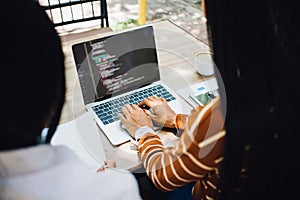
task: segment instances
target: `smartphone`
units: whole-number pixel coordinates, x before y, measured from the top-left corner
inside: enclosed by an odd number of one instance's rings
[[[201,94],[193,96],[190,95],[191,98],[198,104],[202,106],[204,106],[217,96],[218,96],[217,91],[210,91],[212,92],[208,92]]]

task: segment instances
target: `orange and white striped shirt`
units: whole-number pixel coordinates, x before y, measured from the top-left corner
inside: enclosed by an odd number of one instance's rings
[[[181,114],[176,115],[176,127],[183,132],[176,146],[172,147],[164,148],[162,141],[156,134],[148,133],[141,137],[138,144],[138,150],[143,164],[149,177],[157,188],[163,191],[171,191],[188,183],[195,182],[193,190],[193,199],[212,199],[220,192],[218,188],[220,166],[223,160],[224,140],[225,133],[224,126],[224,120],[221,109],[219,98],[213,100],[204,107],[199,107],[193,110],[189,116]]]

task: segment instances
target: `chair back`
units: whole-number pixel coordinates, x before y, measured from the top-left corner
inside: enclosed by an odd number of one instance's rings
[[[85,22],[93,23],[94,26],[98,24],[101,28],[105,27],[109,27],[107,7],[107,3],[106,0],[36,0],[45,11],[48,15],[56,27],[58,27],[76,23]],[[100,19],[100,24],[99,22]]]

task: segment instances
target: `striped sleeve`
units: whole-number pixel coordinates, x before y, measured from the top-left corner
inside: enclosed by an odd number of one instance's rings
[[[223,138],[225,134],[223,127],[224,123],[219,104],[219,100],[215,100],[203,108],[200,107],[192,111],[191,115],[186,120],[183,133],[175,147],[164,148],[160,138],[156,135],[148,133],[139,141],[138,148],[142,162],[147,171],[149,177],[157,188],[163,191],[170,191],[182,186],[190,182],[200,180],[209,173],[217,169],[220,162],[215,161],[222,159],[223,145]]]

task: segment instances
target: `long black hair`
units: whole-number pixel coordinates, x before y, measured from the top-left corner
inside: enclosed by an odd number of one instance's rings
[[[232,0],[206,0],[206,7],[207,23],[210,45],[214,53],[214,59],[224,82],[227,99],[227,109],[225,126],[227,131],[227,142],[225,155],[221,199],[287,199],[298,193],[292,182],[300,172],[296,165],[298,136],[299,132],[298,124],[299,118],[300,67],[299,63],[300,55],[299,12],[295,1],[262,0],[255,2]]]
[[[0,150],[5,150],[35,145],[41,143],[45,143],[49,142],[55,130],[59,120],[64,101],[65,92],[64,56],[62,49],[60,39],[52,23],[47,15],[37,2],[30,0],[13,0],[4,2],[2,6],[7,13],[2,19],[4,28],[3,35],[4,40],[1,45],[4,50],[1,56],[2,63],[1,76],[1,103],[2,107],[1,112],[1,129]],[[49,127],[48,135],[45,139],[40,137],[41,132],[45,127]]]

